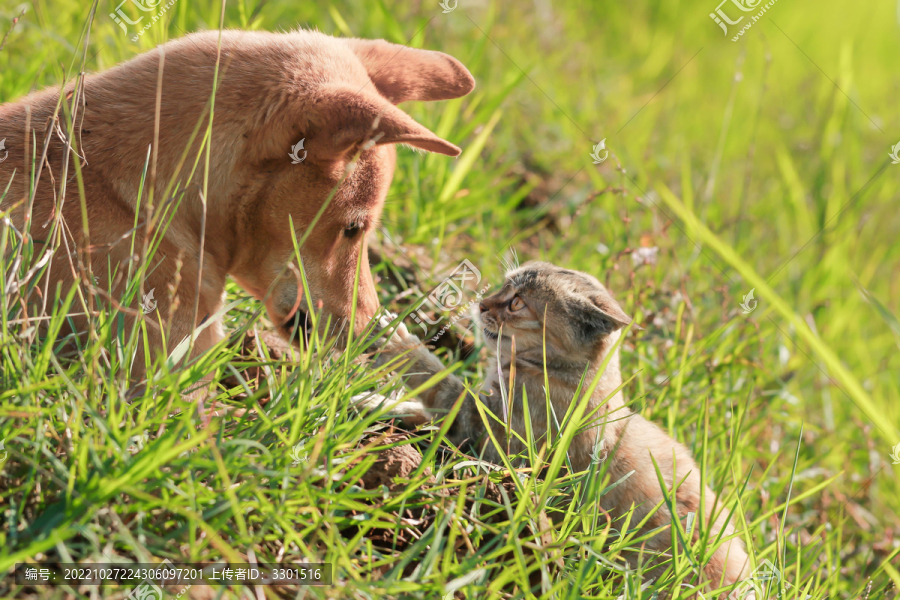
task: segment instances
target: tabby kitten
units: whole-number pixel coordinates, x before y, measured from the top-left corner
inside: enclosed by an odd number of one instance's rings
[[[632,321],[596,277],[534,261],[509,272],[501,290],[480,302],[480,318],[491,356],[480,400],[502,423],[488,417],[495,439],[513,455],[526,449],[516,436],[506,437],[507,426],[526,439],[523,393],[527,394],[532,433],[539,444],[546,437],[548,425],[545,399],[548,395],[557,420],[562,421],[583,380],[582,396],[621,334],[620,329]],[[577,434],[568,450],[571,463],[578,472],[587,469],[593,460],[609,461],[611,481],[625,480],[602,497],[601,506],[615,521],[635,505],[631,526],[641,522],[658,504],[662,504],[640,529],[639,536],[662,526],[662,530],[644,543],[647,550],[665,552],[671,548],[671,515],[665,503],[651,455],[656,461],[670,495],[675,484],[679,485],[674,495],[678,519],[700,511],[700,494],[704,494],[705,522],[709,524],[717,496],[708,488],[702,490],[699,470],[686,447],[624,405],[618,353],[615,349],[583,413],[596,425]],[[381,363],[406,352],[406,384],[415,389],[445,367],[401,325],[385,346]],[[462,382],[452,375],[420,394],[421,406],[406,402],[400,411],[412,415],[406,420],[417,423],[447,412],[466,391]],[[746,576],[749,560],[740,539],[732,539],[719,546],[703,568],[706,576],[716,587],[734,583]],[[487,460],[500,464],[499,450],[487,438],[483,422],[471,397],[467,397],[447,436],[454,443],[475,442]],[[726,538],[735,532],[719,504],[709,539],[713,541],[721,530]],[[509,390],[510,370],[514,370],[514,389]],[[545,370],[550,393],[545,393]],[[628,559],[636,565],[637,556]],[[695,540],[698,527],[693,527]]]

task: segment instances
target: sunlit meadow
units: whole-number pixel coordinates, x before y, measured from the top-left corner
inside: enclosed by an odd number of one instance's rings
[[[786,600],[899,598],[900,594],[900,205],[897,189],[900,166],[889,154],[900,141],[898,5],[778,0],[736,41],[731,40],[754,13],[712,0],[642,2],[350,1],[227,0],[159,2],[153,26],[120,24],[109,14],[120,8],[133,21],[142,15],[132,2],[5,2],[0,7],[0,103],[117,64],[170,39],[202,29],[315,29],[335,36],[375,38],[450,53],[466,65],[478,81],[474,93],[460,100],[403,106],[417,120],[464,150],[457,161],[400,147],[396,174],[370,256],[383,304],[397,312],[407,311],[465,259],[478,268],[484,283],[499,284],[509,261],[544,259],[598,276],[644,329],[630,331],[622,345],[622,367],[630,406],[690,447],[710,485],[727,501],[756,567],[768,561],[778,569]],[[230,283],[227,341],[185,369],[154,356],[153,383],[136,395],[125,372],[138,335],[121,332],[114,307],[93,319],[90,340],[73,355],[57,353],[65,311],[81,310],[82,294],[48,298],[49,333],[23,317],[21,289],[45,248],[3,223],[0,233],[0,594],[13,598],[126,598],[132,588],[18,585],[10,575],[16,563],[122,562],[326,562],[334,566],[334,585],[301,587],[194,586],[184,594],[194,598],[694,598],[700,545],[674,548],[667,572],[652,581],[624,561],[642,540],[598,511],[597,499],[611,483],[601,472],[569,476],[559,467],[564,435],[518,478],[489,472],[440,441],[442,423],[412,431],[392,429],[388,417],[354,411],[352,396],[403,390],[396,378],[362,360],[365,339],[338,355],[326,343],[292,351],[256,342],[270,326],[261,304]],[[477,386],[484,377],[484,341],[469,319],[461,318],[440,338],[438,354]],[[414,466],[393,478],[371,476],[389,453],[408,457]],[[214,414],[181,395],[199,385],[209,387]],[[432,336],[453,315],[430,312]],[[711,16],[719,8],[736,23],[724,31]]]

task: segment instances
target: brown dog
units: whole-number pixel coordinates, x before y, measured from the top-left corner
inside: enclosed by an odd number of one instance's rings
[[[160,317],[172,320],[165,346],[168,351],[222,305],[226,279],[230,274],[247,292],[264,301],[272,322],[287,329],[306,318],[307,300],[299,297],[291,218],[299,241],[332,192],[338,188],[300,251],[312,302],[337,322],[346,322],[351,313],[353,286],[359,253],[366,252],[366,236],[377,224],[397,159],[393,143],[457,157],[460,148],[434,135],[394,105],[409,100],[429,101],[462,97],[474,88],[474,79],[460,62],[443,53],[413,49],[381,41],[333,38],[316,32],[270,33],[234,31],[219,32],[196,33],[170,43],[158,48],[112,69],[86,77],[82,86],[68,85],[65,111],[58,108],[60,89],[48,89],[0,107],[0,138],[5,138],[9,156],[0,165],[0,191],[13,180],[3,205],[19,232],[29,231],[36,241],[61,246],[50,264],[47,293],[52,297],[58,281],[65,292],[77,279],[89,284],[87,265],[101,283],[114,282],[110,302],[121,296],[128,267],[135,265],[147,227],[147,186],[155,181],[157,211],[175,211],[143,283],[143,291],[154,290]],[[365,325],[379,306],[367,261],[361,260],[355,330]],[[207,127],[217,61],[219,65],[212,129],[208,181],[204,182],[206,151],[200,144]],[[222,323],[213,323],[195,342],[199,352],[223,337]],[[71,148],[66,146],[67,110],[77,127]],[[148,157],[152,156],[149,176],[138,208],[139,187]],[[147,155],[154,141],[159,92],[158,151]],[[174,181],[184,194],[160,197]],[[163,349],[158,328],[151,330],[151,345]],[[27,181],[40,174],[32,199]],[[86,202],[85,222],[78,190],[82,185]],[[33,136],[37,141],[36,168],[32,168]],[[140,313],[136,301],[128,308],[132,318]],[[135,248],[129,234],[138,224]],[[46,161],[40,159],[47,138]],[[358,153],[355,169],[347,166]]]

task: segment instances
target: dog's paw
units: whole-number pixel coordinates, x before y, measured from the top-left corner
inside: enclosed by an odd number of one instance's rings
[[[405,424],[409,426],[422,424],[430,420],[430,416],[422,403],[416,400],[408,401],[400,401],[401,394],[399,392],[389,396],[385,396],[375,393],[367,393],[354,396],[351,401],[358,410],[369,412],[379,411],[387,409],[382,416],[398,418]]]
[[[386,332],[389,342],[397,343],[412,340],[419,341],[417,337],[409,332],[405,324],[400,321],[391,326],[391,323],[397,319],[397,315],[385,310],[385,313],[378,317],[378,323],[381,330]]]
[[[417,336],[409,332],[405,324],[401,322],[392,324],[396,317],[390,313],[378,317],[379,332],[385,332],[379,337],[379,341],[376,345],[375,365],[380,367],[399,358],[404,362],[411,360],[416,361],[429,354],[428,350]]]
[[[410,346],[407,342],[409,332],[402,323],[393,323],[396,319],[396,315],[387,311],[383,311],[374,317],[374,324],[369,335],[371,354],[376,366],[381,366],[389,362],[395,357],[409,350]]]

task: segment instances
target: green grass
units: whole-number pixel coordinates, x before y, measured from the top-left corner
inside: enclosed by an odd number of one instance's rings
[[[521,260],[541,258],[598,275],[645,330],[629,332],[622,345],[626,393],[634,408],[690,447],[712,486],[732,503],[755,561],[770,560],[785,571],[789,598],[897,598],[900,585],[900,467],[887,456],[900,441],[900,216],[890,147],[900,139],[896,102],[897,14],[889,2],[859,8],[830,0],[814,5],[780,0],[735,44],[707,17],[717,3],[673,0],[651,3],[461,3],[448,15],[435,3],[238,1],[226,5],[225,26],[274,30],[307,27],[338,35],[376,38],[449,52],[467,65],[479,83],[472,95],[455,101],[404,106],[416,119],[465,150],[458,161],[403,149],[377,239],[381,300],[392,309],[408,308],[410,296],[398,299],[410,282],[427,291],[466,258],[478,267],[486,282],[499,283],[512,246]],[[396,380],[352,360],[362,349],[358,342],[339,360],[322,349],[248,359],[224,344],[185,370],[159,364],[152,387],[128,402],[127,362],[136,340],[120,330],[114,308],[94,321],[92,338],[74,358],[53,353],[62,340],[45,337],[22,319],[20,297],[6,286],[26,275],[37,248],[0,224],[0,435],[9,456],[0,467],[0,579],[16,562],[261,560],[331,562],[337,573],[334,587],[279,591],[280,597],[365,598],[489,598],[651,598],[657,592],[688,598],[699,548],[677,547],[670,572],[640,591],[640,574],[623,570],[623,556],[641,543],[619,523],[609,529],[595,502],[609,481],[561,475],[565,434],[549,449],[531,448],[534,465],[549,465],[550,477],[535,469],[508,488],[488,485],[486,473],[441,442],[439,426],[388,438],[386,422],[350,409],[353,394],[396,389]],[[180,0],[135,44],[107,16],[118,3],[98,5],[84,54],[90,6],[56,0],[0,6],[0,36],[24,6],[28,9],[0,52],[0,102],[70,79],[80,70],[102,70],[185,32],[218,27],[221,5],[210,0]],[[368,487],[366,471],[387,451],[419,453],[422,463],[397,485]],[[206,419],[181,395],[209,373],[232,380],[212,387],[220,404],[251,410]],[[224,319],[237,343],[248,330],[267,328],[261,305],[230,285],[234,307]],[[53,300],[51,328],[61,326],[66,301],[77,311],[86,293]],[[657,264],[636,266],[631,256],[637,247],[658,247]],[[36,588],[36,597],[89,597],[90,590]],[[483,379],[482,362],[472,356],[462,368],[474,387]],[[588,153],[604,137],[611,154],[605,163],[593,166]],[[759,306],[746,316],[738,305],[752,287]],[[8,577],[0,581],[0,595],[26,596]],[[213,590],[219,597],[252,597],[237,587]],[[292,449],[299,443],[310,459],[293,467]],[[460,355],[442,350],[447,366]],[[267,384],[258,393],[251,371]]]

